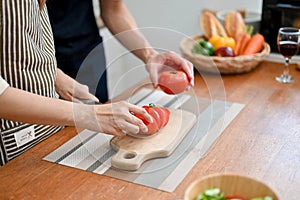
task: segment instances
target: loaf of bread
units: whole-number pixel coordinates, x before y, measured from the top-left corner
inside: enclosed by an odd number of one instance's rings
[[[229,37],[233,37],[236,40],[238,36],[239,35],[244,32],[246,31],[246,26],[244,22],[244,20],[240,12],[236,11],[231,11],[226,15],[224,23],[225,29]]]
[[[201,15],[200,20],[200,26],[202,30],[203,34],[206,38],[209,38],[216,35],[227,37],[227,35],[226,31],[223,26],[212,12],[205,10],[204,10]]]

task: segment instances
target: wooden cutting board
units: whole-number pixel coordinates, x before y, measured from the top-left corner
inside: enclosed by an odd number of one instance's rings
[[[111,162],[112,166],[124,170],[136,170],[147,160],[160,157],[166,157],[170,155],[178,145],[193,126],[196,121],[196,115],[188,111],[171,109],[170,112],[170,118],[168,124],[163,128],[155,135],[145,138],[136,138],[131,136],[127,136],[122,138],[116,137],[112,138],[110,142],[111,146],[118,152],[112,157]]]

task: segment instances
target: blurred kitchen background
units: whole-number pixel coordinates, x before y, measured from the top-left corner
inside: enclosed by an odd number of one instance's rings
[[[185,0],[153,0],[149,1],[133,0],[124,0],[125,3],[137,22],[138,26],[151,44],[156,48],[162,50],[174,51],[180,54],[179,43],[183,37],[193,35],[202,34],[199,23],[200,15],[203,9],[207,9],[218,12],[217,11],[241,9],[258,14],[252,22],[260,25],[260,21],[263,9],[263,3],[271,3],[278,2],[275,0],[250,0]],[[108,76],[109,92],[110,98],[115,97],[128,88],[145,79],[148,75],[144,67],[143,63],[132,55],[116,41],[105,27],[101,27],[100,32],[104,39],[105,52],[107,61]],[[282,62],[280,55],[274,51],[267,59]],[[94,0],[95,16],[99,16],[99,7],[98,0]],[[292,1],[296,0],[284,0],[283,2]],[[294,57],[294,62],[299,57]],[[273,31],[278,32],[269,28]]]

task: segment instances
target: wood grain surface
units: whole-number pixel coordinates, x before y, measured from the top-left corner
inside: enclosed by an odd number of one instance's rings
[[[221,99],[225,98],[229,101],[245,104],[244,108],[235,119],[225,130],[216,143],[202,160],[198,162],[173,193],[164,192],[132,183],[60,165],[42,160],[42,158],[50,153],[76,135],[78,131],[72,127],[66,128],[18,157],[0,169],[0,199],[92,199],[119,200],[130,199],[149,200],[182,199],[184,192],[190,183],[200,177],[217,173],[233,173],[250,176],[261,180],[275,190],[281,200],[300,200],[300,120],[300,71],[295,70],[295,65],[290,66],[290,73],[295,77],[296,82],[292,84],[282,84],[275,81],[274,77],[283,72],[283,64],[268,62],[262,62],[258,68],[246,74],[223,76],[221,80],[219,76],[195,72],[195,87],[193,93],[200,97]],[[124,99],[131,92],[127,92],[118,99]]]

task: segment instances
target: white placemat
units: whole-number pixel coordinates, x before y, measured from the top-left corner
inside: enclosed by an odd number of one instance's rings
[[[241,104],[230,102],[193,97],[185,94],[179,95],[167,95],[159,90],[141,89],[127,101],[140,106],[151,103],[174,109],[183,109],[194,113],[198,116],[196,124],[194,126],[175,150],[169,157],[153,159],[145,162],[138,171],[121,171],[112,167],[110,161],[115,152],[111,147],[109,142],[112,136],[87,130],[83,131],[63,145],[45,157],[44,160],[92,172],[109,176],[165,191],[170,192],[174,191],[179,184],[189,172],[192,168],[208,151],[223,131],[238,114],[244,106]]]

